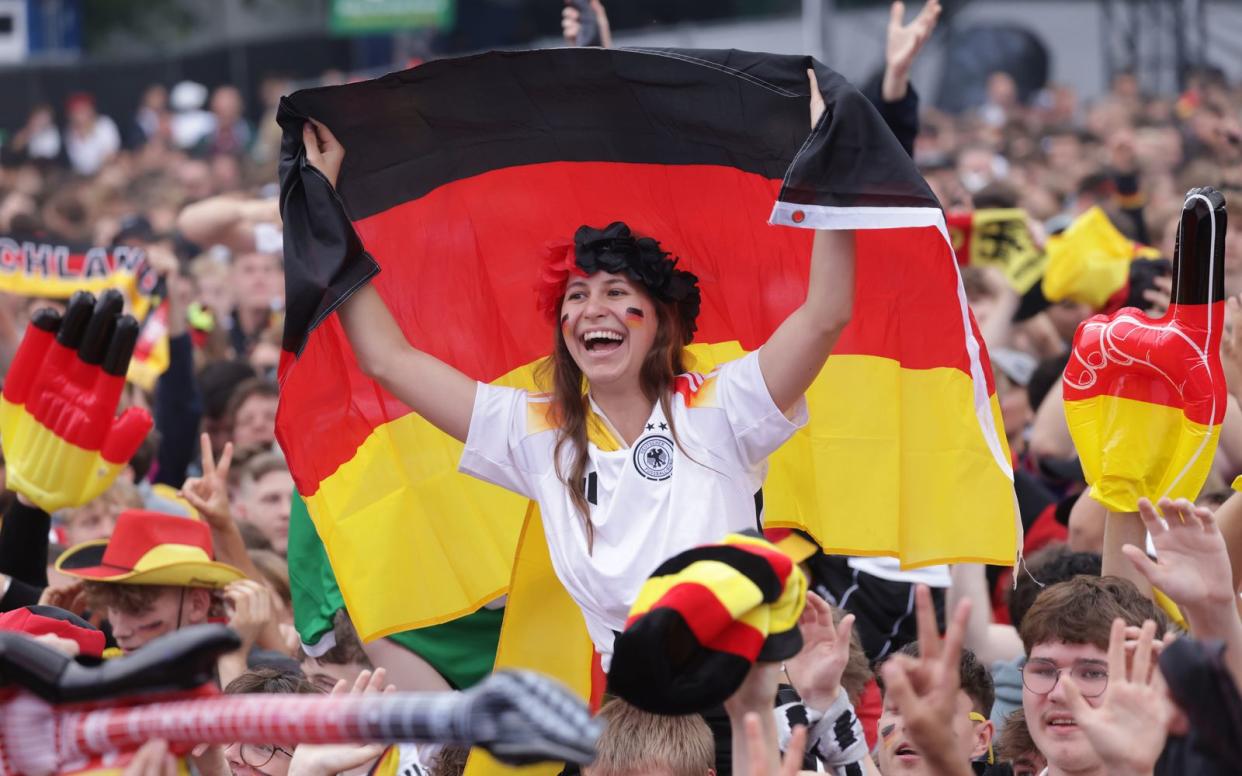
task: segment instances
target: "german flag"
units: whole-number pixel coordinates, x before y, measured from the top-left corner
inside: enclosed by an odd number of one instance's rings
[[[1099,206],[1094,206],[1075,219],[1063,232],[1049,237],[1047,244],[1047,267],[1042,282],[1043,294],[1049,302],[1058,302],[1066,299],[1087,304],[1097,311],[1111,312],[1128,303],[1142,302],[1141,295],[1131,294],[1134,264],[1161,259],[1159,250],[1127,239]]]
[[[941,210],[929,189],[871,105],[840,76],[808,58],[727,51],[569,49],[496,53],[433,62],[369,82],[297,92],[282,102],[278,118],[284,130],[281,167],[288,294],[277,433],[360,634],[366,639],[455,619],[511,590],[497,663],[533,660],[529,650],[544,649],[544,668],[565,678],[570,651],[590,644],[541,630],[521,646],[518,620],[568,600],[549,569],[537,512],[521,497],[456,473],[461,447],[361,374],[334,310],[353,290],[371,281],[414,346],[483,381],[534,388],[533,367],[550,351],[554,330],[536,308],[535,288],[544,247],[586,225],[621,220],[657,239],[699,277],[704,297],[692,356],[698,373],[757,348],[805,297],[813,228],[858,228],[855,316],[807,398],[812,422],[773,456],[763,496],[767,525],[803,528],[829,552],[897,556],[908,566],[970,560],[1009,565],[1016,554],[1016,518],[1010,466],[986,354],[965,300]],[[304,159],[301,128],[310,116],[325,123],[348,150],[336,193]],[[807,68],[814,67],[828,111],[810,132]]]
[[[1093,497],[1114,512],[1136,512],[1138,498],[1196,498],[1211,467],[1228,396],[1219,357],[1224,317],[1224,253],[1226,222],[1223,196],[1211,189],[1195,189],[1187,195],[1178,232],[1172,303],[1164,317],[1153,320],[1135,308],[1124,308],[1109,316],[1095,316],[1080,324],[1063,381],[1066,418]]]

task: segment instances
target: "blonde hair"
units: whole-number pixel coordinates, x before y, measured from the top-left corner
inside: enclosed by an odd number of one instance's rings
[[[252,562],[261,574],[264,581],[280,599],[287,608],[291,608],[292,604],[291,593],[291,586],[286,559],[274,551],[266,549],[249,549],[248,554]]]
[[[84,505],[63,510],[57,515],[61,522],[67,525],[71,525],[88,510],[93,510],[103,508],[115,516],[128,509],[142,509],[144,505],[143,498],[134,484],[124,478],[118,478],[110,487],[94,499]]]
[[[658,715],[645,712],[619,699],[614,699],[603,707],[597,717],[606,725],[597,745],[597,757],[593,764],[584,769],[585,776],[627,776],[640,773],[665,772],[674,776],[705,776],[715,768],[715,750],[713,734],[702,717],[696,714],[681,716]]]

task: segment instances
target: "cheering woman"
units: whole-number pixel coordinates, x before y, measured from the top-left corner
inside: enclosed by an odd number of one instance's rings
[[[818,231],[813,242],[806,298],[757,350],[704,376],[685,372],[686,347],[693,339],[701,300],[696,276],[682,269],[652,236],[638,236],[620,222],[600,228],[585,226],[545,255],[536,301],[555,327],[552,353],[542,365],[547,394],[483,384],[408,343],[375,288],[366,285],[340,307],[340,317],[361,369],[429,422],[465,444],[460,470],[538,501],[555,572],[582,611],[591,636],[607,667],[614,640],[642,583],[660,562],[686,549],[757,525],[767,458],[807,421],[804,393],[819,374],[851,314],[854,279],[854,235],[847,231]],[[324,125],[309,122],[303,130],[308,160],[335,186],[345,150]],[[812,81],[812,127],[824,110]]]

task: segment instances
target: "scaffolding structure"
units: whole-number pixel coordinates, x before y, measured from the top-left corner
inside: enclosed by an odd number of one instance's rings
[[[1131,72],[1136,76],[1140,88],[1151,93],[1164,93],[1184,90],[1189,75],[1196,69],[1209,64],[1208,0],[1099,0],[1101,11],[1101,48],[1106,76],[1110,83],[1117,74]]]

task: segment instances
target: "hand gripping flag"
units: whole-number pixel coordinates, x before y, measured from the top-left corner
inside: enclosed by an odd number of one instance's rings
[[[35,313],[5,379],[0,408],[0,437],[5,453],[8,486],[48,512],[85,503],[102,493],[130,460],[153,424],[147,411],[131,407],[117,419],[115,414],[139,328],[133,317],[120,314],[124,303],[119,292],[109,289],[96,301],[89,292],[74,293],[63,316],[45,308]]]
[[[699,277],[704,299],[692,352],[697,373],[758,347],[805,297],[813,228],[858,228],[855,316],[808,396],[811,424],[772,456],[762,501],[767,525],[805,528],[827,551],[898,556],[909,566],[969,559],[1007,565],[1016,555],[1016,518],[1008,452],[1000,428],[988,362],[965,301],[941,212],[931,192],[871,105],[838,75],[807,58],[725,51],[563,49],[498,53],[435,62],[373,81],[296,93],[282,102],[282,189],[288,294],[277,433],[359,632],[366,638],[451,620],[510,590],[497,664],[546,657],[546,667],[580,690],[584,682],[565,673],[591,667],[568,654],[586,644],[565,634],[582,624],[555,627],[548,607],[561,606],[535,511],[520,497],[455,473],[462,446],[439,432],[360,373],[334,310],[353,289],[372,281],[413,345],[481,380],[533,388],[533,365],[550,351],[554,331],[537,309],[534,290],[546,244],[569,238],[580,225],[623,221],[659,241]],[[301,129],[308,116],[324,122],[347,149],[337,195],[304,158]],[[813,130],[809,127],[807,68],[813,66],[828,110]],[[523,616],[544,617],[545,628],[524,634],[518,624]],[[558,612],[580,618],[571,602]]]
[[[1172,304],[1164,317],[1153,320],[1135,308],[1124,308],[1109,316],[1094,316],[1079,326],[1063,381],[1066,418],[1093,497],[1114,512],[1136,512],[1138,498],[1196,498],[1212,463],[1226,404],[1226,386],[1218,356],[1224,315],[1224,250],[1226,219],[1224,198],[1207,187],[1187,194],[1178,233]]]

